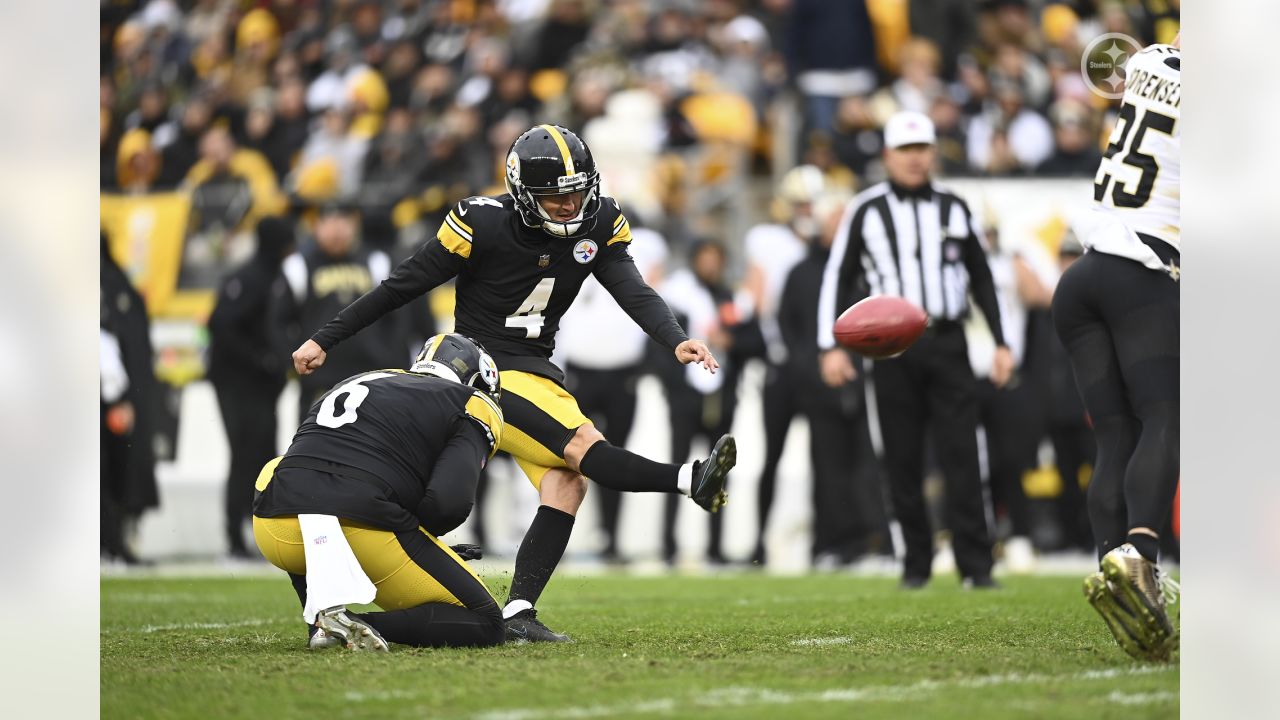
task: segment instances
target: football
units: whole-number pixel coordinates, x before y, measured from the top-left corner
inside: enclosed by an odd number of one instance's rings
[[[840,315],[834,326],[834,336],[841,345],[868,357],[879,359],[894,357],[905,351],[921,336],[928,324],[927,314],[920,308],[900,297],[882,295],[867,298],[853,305]]]

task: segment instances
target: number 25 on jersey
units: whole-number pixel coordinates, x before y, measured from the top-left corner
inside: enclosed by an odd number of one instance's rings
[[[1108,189],[1111,189],[1111,204],[1119,208],[1141,209],[1150,200],[1160,168],[1155,156],[1142,151],[1143,142],[1149,129],[1169,136],[1173,133],[1176,119],[1149,109],[1142,110],[1127,102],[1121,106],[1116,127],[1111,135],[1113,139],[1106,149],[1094,186],[1094,201],[1105,203]],[[1119,168],[1115,167],[1116,162],[1139,169],[1141,173],[1133,190],[1121,178],[1113,182],[1113,176]]]

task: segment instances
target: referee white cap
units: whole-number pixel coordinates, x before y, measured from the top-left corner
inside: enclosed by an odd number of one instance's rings
[[[927,144],[931,145],[936,143],[936,137],[934,125],[928,117],[921,113],[912,111],[900,111],[889,118],[884,129],[885,147],[892,149],[914,144]]]

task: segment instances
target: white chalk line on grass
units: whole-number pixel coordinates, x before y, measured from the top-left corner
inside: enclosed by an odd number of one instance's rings
[[[487,711],[471,716],[473,720],[541,720],[555,718],[578,720],[625,715],[669,713],[678,709],[694,707],[718,708],[813,703],[901,702],[918,701],[943,689],[981,689],[989,687],[1082,680],[1089,681],[1170,672],[1176,668],[1162,666],[1154,667],[1119,668],[1053,675],[1010,673],[942,681],[925,680],[905,685],[872,686],[804,692],[734,686],[710,690],[684,699],[664,698],[636,703],[612,705],[574,706],[550,709],[518,709]],[[1177,695],[1167,692],[1125,694],[1115,691],[1109,697],[1121,703],[1134,705],[1172,701]],[[361,694],[360,699],[380,699],[379,693]],[[408,699],[401,690],[395,699]]]
[[[842,636],[836,636],[834,637],[822,637],[804,638],[793,640],[789,643],[793,646],[807,647],[814,646],[826,646],[850,644],[852,640],[851,638]]]
[[[1133,706],[1173,702],[1178,697],[1176,693],[1165,691],[1159,691],[1147,693],[1125,693],[1118,691],[1114,691],[1108,695],[1107,702]]]
[[[107,603],[152,603],[161,604],[225,602],[229,596],[217,595],[208,595],[196,593],[147,593],[125,592],[106,592],[103,597]]]
[[[206,622],[180,623],[161,625],[146,625],[139,627],[102,630],[102,634],[111,633],[140,633],[147,634],[170,631],[201,630],[213,630],[264,625],[279,622],[275,619],[247,619],[233,622]]]

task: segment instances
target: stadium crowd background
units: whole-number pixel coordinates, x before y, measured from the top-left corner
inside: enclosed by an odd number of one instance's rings
[[[822,170],[828,186],[853,191],[885,178],[879,163],[884,120],[900,108],[925,112],[938,127],[939,177],[1090,177],[1094,174],[1114,118],[1114,105],[1090,91],[1080,73],[1080,56],[1088,41],[1106,32],[1126,33],[1142,44],[1171,41],[1178,29],[1179,0],[652,0],[101,0],[100,162],[103,197],[140,198],[176,192],[187,198],[177,289],[208,289],[209,303],[183,309],[198,320],[207,317],[219,278],[253,254],[253,230],[263,217],[285,215],[299,221],[299,242],[308,242],[316,209],[336,200],[359,210],[360,242],[400,259],[433,234],[450,206],[467,195],[500,193],[503,163],[510,141],[535,122],[554,122],[579,131],[600,163],[606,193],[619,198],[633,224],[657,230],[670,246],[668,270],[683,266],[698,239],[713,238],[728,250],[727,284],[737,286],[745,261],[742,239],[751,226],[770,221],[773,191],[785,172],[804,162]],[[155,500],[144,493],[126,509],[135,516]],[[1073,545],[1062,537],[1046,546]]]

